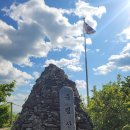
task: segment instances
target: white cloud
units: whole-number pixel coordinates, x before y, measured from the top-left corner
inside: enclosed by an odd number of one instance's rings
[[[74,81],[76,82],[76,87],[79,89],[85,89],[86,87],[86,82],[83,80],[78,80]]]
[[[119,54],[110,56],[108,59],[108,63],[107,63],[104,65],[100,66],[96,68],[93,68],[93,71],[96,73],[94,74],[98,74],[105,75],[113,70],[117,69],[123,71],[128,72],[126,71],[130,71],[130,43],[127,43],[127,44],[122,50]]]
[[[68,54],[68,57],[71,58],[75,58],[79,59],[81,55],[81,52],[77,51],[73,51],[72,53]]]
[[[5,30],[6,37],[6,34],[8,38],[3,44],[1,40],[0,43],[1,41],[0,54],[4,59],[5,59],[17,64],[22,65],[32,65],[32,64],[29,59],[30,56],[39,57],[46,56],[48,52],[51,48],[51,44],[49,43],[44,43],[46,42],[42,40],[42,36],[40,28],[37,24],[34,23],[30,24],[23,23],[20,25],[20,29],[16,30],[12,29],[13,30]],[[11,41],[11,44],[8,43],[8,39]]]
[[[100,50],[101,49],[96,49],[96,52],[99,52]]]
[[[82,70],[81,66],[79,64],[79,59],[74,58],[72,59],[67,59],[63,58],[59,60],[55,60],[51,59],[46,61],[44,66],[47,66],[51,63],[56,65],[62,68],[66,67],[68,70],[75,71],[75,72],[80,71]]]
[[[113,62],[109,62],[105,65],[103,65],[96,68],[93,68],[93,72],[94,71],[96,75],[101,74],[101,75],[105,75],[109,72],[110,72],[114,69],[115,69],[116,66],[115,66]]]
[[[111,61],[115,61],[122,60],[127,57],[128,57],[129,59],[130,55],[129,53],[121,53],[117,55],[115,55],[109,56],[111,57],[107,60]]]
[[[104,75],[112,71],[113,70],[117,69],[123,71],[123,72],[127,72],[130,71],[130,43],[127,43],[119,54],[113,55],[108,58],[108,62],[104,65],[102,65],[96,68],[93,68],[93,71],[96,73],[94,74],[99,74]],[[117,35],[121,37],[123,37],[124,35],[125,39],[125,40],[129,40],[130,38],[130,25],[129,27],[125,29],[119,34]]]
[[[3,11],[5,11],[8,16],[15,20],[18,24],[18,29],[14,29],[13,27],[6,24],[5,22],[1,21],[0,27],[4,27],[0,38],[0,44],[2,44],[1,49],[0,47],[1,56],[8,60],[9,60],[17,64],[28,65],[32,66],[32,64],[29,59],[31,57],[46,57],[49,51],[53,48],[53,49],[57,48],[61,48],[65,47],[71,50],[75,50],[84,51],[83,46],[83,38],[81,37],[82,31],[82,21],[79,21],[74,24],[70,24],[68,20],[69,19],[64,16],[64,14],[68,10],[59,9],[52,7],[47,6],[42,0],[31,0],[24,3],[18,5],[14,4],[8,9],[4,7]],[[93,17],[94,16],[100,17],[106,12],[105,7],[98,7],[100,8],[90,6],[90,5],[82,1],[78,1],[76,4],[76,9],[73,9],[73,13],[74,13],[78,16],[86,16],[87,19],[96,27],[97,24]],[[46,36],[49,38],[51,43],[47,43],[43,40]],[[87,43],[90,44],[92,43],[90,39],[87,39]],[[72,13],[72,12],[71,8],[68,12],[68,13]],[[3,44],[3,40],[5,42],[6,40],[6,44]],[[6,50],[8,50],[8,54],[7,55]],[[12,43],[11,45],[8,43]],[[5,45],[8,44],[10,45]]]
[[[117,34],[118,38],[119,38],[118,43],[119,41],[125,43],[129,41],[130,39],[130,26],[128,26],[128,27],[124,29],[121,33]]]
[[[128,65],[120,67],[119,68],[119,69],[125,72],[130,71],[130,66],[126,66]]]
[[[67,13],[69,14],[73,13],[79,17],[84,16],[87,18],[87,22],[95,28],[97,24],[93,17],[95,16],[99,18],[103,15],[106,11],[105,7],[93,7],[86,3],[82,1],[78,1],[76,4],[76,8],[68,10],[64,9],[59,9],[52,7],[47,6],[44,1],[40,0],[32,0],[19,4],[13,4],[8,8],[4,8],[3,11],[11,18],[16,22],[18,27],[16,28],[8,24],[1,20],[0,21],[0,26],[1,30],[0,35],[0,55],[2,62],[6,64],[6,69],[3,67],[0,75],[1,79],[11,80],[14,79],[18,80],[18,83],[21,84],[27,79],[32,79],[32,76],[26,73],[19,70],[13,66],[14,63],[18,65],[25,66],[31,66],[34,64],[30,61],[30,57],[47,57],[49,51],[54,50],[61,50],[63,47],[72,51],[70,57],[74,57],[71,59],[65,59],[63,58],[58,61],[52,60],[47,60],[45,64],[52,62],[62,67],[67,67],[67,69],[74,71],[80,71],[82,70],[81,66],[79,62],[81,54],[84,50],[84,38],[81,36],[82,32],[83,21],[81,19],[73,24],[70,23],[68,18],[63,14]],[[92,44],[91,38],[87,38],[86,41],[87,44]],[[48,42],[44,40],[46,37],[50,40]],[[2,64],[1,62],[1,66],[3,66]],[[38,74],[34,74],[35,76]],[[75,57],[74,55],[75,52]]]
[[[124,35],[127,40],[130,39],[130,26],[128,27],[122,31],[119,35]]]
[[[10,82],[14,80],[16,80],[17,85],[22,85],[28,83],[29,80],[33,79],[33,77],[27,73],[25,72],[23,72],[14,67],[11,62],[5,60],[0,57],[0,81],[1,83]]]
[[[93,16],[98,16],[96,17],[101,18],[104,13],[106,13],[106,8],[103,6],[97,7],[93,7],[91,6],[87,3],[81,0],[80,0],[76,3],[76,7],[75,14],[76,14],[81,17],[85,17],[86,18],[88,23],[94,28],[97,26],[97,22],[93,19]]]
[[[4,22],[0,20],[0,29],[1,27],[0,36],[0,45],[5,44],[11,44],[12,43],[7,34],[5,33],[8,31],[13,31],[14,30],[12,26],[10,26]]]
[[[34,73],[32,74],[36,80],[40,75],[40,73],[35,71],[36,72],[32,72]]]
[[[75,72],[81,71],[82,69],[80,66],[72,65],[71,64],[67,66],[67,69]]]
[[[130,53],[130,43],[127,43],[127,44],[123,49],[122,53]]]

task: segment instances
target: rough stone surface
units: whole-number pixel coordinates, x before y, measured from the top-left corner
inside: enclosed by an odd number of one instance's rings
[[[81,102],[79,94],[76,88],[76,84],[72,81],[68,79],[67,75],[65,75],[63,70],[52,64],[50,64],[36,81],[36,84],[34,85],[32,90],[27,100],[23,106],[22,110],[16,122],[15,122],[13,127],[12,130],[60,130],[60,111],[59,96],[59,92],[61,88],[61,87],[66,86],[70,87],[73,89],[74,93],[74,98],[76,122],[76,130],[92,130],[93,126],[87,114],[81,109],[80,104]]]

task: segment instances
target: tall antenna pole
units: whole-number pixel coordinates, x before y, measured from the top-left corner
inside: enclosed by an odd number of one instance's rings
[[[85,53],[85,64],[86,78],[86,84],[87,98],[87,104],[89,104],[89,92],[88,79],[88,68],[87,57],[86,44],[86,40],[84,28],[83,26],[84,41],[84,45]],[[84,23],[85,25],[85,18],[83,18]]]

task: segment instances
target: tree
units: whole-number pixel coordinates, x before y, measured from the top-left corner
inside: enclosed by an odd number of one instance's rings
[[[130,103],[130,99],[127,97],[130,97],[130,77],[126,77],[125,80],[126,81],[119,81],[120,79],[120,77],[118,77],[118,81],[116,82],[110,82],[105,85],[102,86],[104,87],[100,90],[97,90],[95,86],[93,90],[93,95],[90,99],[89,105],[87,107],[87,111],[92,120],[95,127],[95,130],[122,130],[122,129],[125,125],[130,123],[130,117],[129,113],[130,113],[129,109]]]
[[[15,85],[15,81],[11,82],[13,83],[7,84],[0,84],[0,103],[3,102],[7,101],[6,100],[6,97],[9,96],[11,96],[11,91],[12,93]]]
[[[12,93],[15,86],[15,81],[11,82],[13,83],[7,84],[0,84],[0,127],[2,127],[6,124],[10,122],[9,121],[10,113],[9,114],[10,110],[10,105],[6,102],[6,98],[7,96],[11,96],[11,91]]]

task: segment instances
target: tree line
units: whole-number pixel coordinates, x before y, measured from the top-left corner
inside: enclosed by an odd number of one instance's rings
[[[94,126],[94,130],[130,130],[130,76],[125,77],[123,81],[122,80],[121,75],[118,75],[117,77],[117,81],[115,82],[110,82],[104,85],[103,85],[101,90],[97,90],[95,85],[92,91],[93,94],[92,97],[89,97],[89,103],[88,105],[84,107],[87,112],[89,115],[92,121]]]

